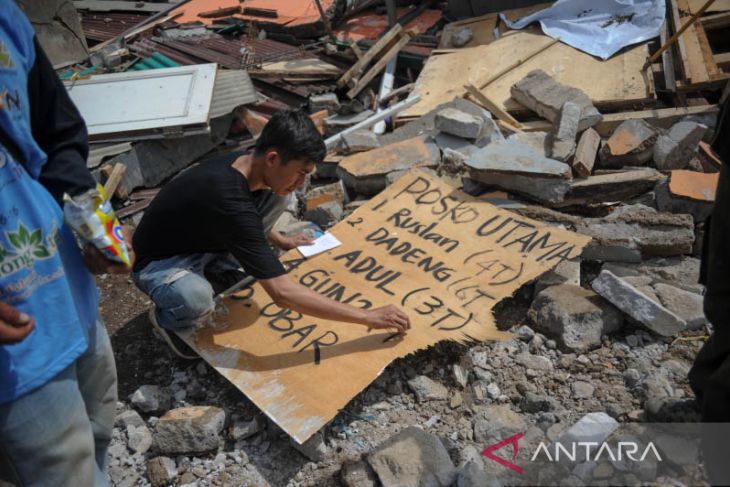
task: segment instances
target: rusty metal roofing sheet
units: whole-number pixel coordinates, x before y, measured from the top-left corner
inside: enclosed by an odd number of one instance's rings
[[[180,23],[198,21],[211,25],[218,19],[200,17],[201,13],[227,8],[241,7],[243,9],[256,9],[270,11],[276,11],[276,18],[237,14],[232,15],[233,17],[247,20],[262,21],[288,27],[314,23],[320,21],[320,15],[315,0],[247,0],[243,2],[236,0],[192,0],[177,9],[172,13],[182,13],[175,20]],[[335,0],[319,0],[325,12],[332,6]]]
[[[82,13],[81,18],[81,24],[85,37],[91,40],[100,42],[112,39],[149,17],[149,14],[139,13],[130,13],[109,12],[105,13]]]
[[[379,38],[382,32],[388,28],[388,23],[387,16],[383,15],[377,15],[372,11],[368,11],[350,18],[333,31],[338,40],[343,41],[375,40]],[[409,22],[404,27],[404,31],[416,27],[422,34],[439,22],[443,16],[443,12],[439,10],[430,9],[425,11]],[[407,8],[399,8],[396,13],[399,18],[411,11]]]

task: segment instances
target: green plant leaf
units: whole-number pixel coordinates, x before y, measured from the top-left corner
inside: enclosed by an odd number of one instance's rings
[[[28,245],[30,242],[30,234],[25,226],[19,223],[18,236],[21,244],[24,245]]]
[[[41,244],[42,240],[42,234],[40,229],[37,229],[31,233],[30,236],[30,243],[34,245],[37,245]]]
[[[22,243],[20,242],[19,235],[16,233],[11,232],[7,232],[7,237],[10,242],[14,247],[18,249],[22,247]]]
[[[45,247],[45,246],[40,245],[42,246],[36,246],[33,251],[33,255],[38,258],[45,258],[50,257],[51,254],[49,252]]]

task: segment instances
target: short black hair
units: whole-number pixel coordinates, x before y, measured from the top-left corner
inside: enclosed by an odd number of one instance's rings
[[[284,163],[294,159],[303,160],[317,164],[323,161],[326,155],[326,147],[321,135],[309,116],[300,110],[282,110],[275,113],[266,125],[256,143],[254,154],[262,157],[270,148],[276,148]]]

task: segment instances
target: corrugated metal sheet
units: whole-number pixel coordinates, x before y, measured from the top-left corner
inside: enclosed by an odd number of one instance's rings
[[[148,14],[140,13],[131,13],[109,12],[107,13],[81,13],[81,24],[85,37],[90,40],[102,42],[114,38],[150,16]]]
[[[210,108],[210,118],[213,119],[228,114],[235,108],[240,105],[252,104],[258,102],[258,97],[254,86],[247,72],[243,70],[218,70]]]

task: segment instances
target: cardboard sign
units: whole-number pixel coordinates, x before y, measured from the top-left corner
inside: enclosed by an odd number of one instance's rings
[[[403,340],[391,340],[387,331],[368,332],[364,326],[318,319],[277,307],[257,283],[227,301],[228,317],[219,326],[183,336],[187,343],[248,397],[276,423],[301,444],[320,429],[393,360],[444,340],[479,341],[508,338],[509,334],[497,330],[491,313],[494,305],[563,260],[577,257],[590,238],[524,218],[462,193],[424,171],[412,170],[330,231],[343,245],[305,261],[296,250],[281,258],[293,279],[321,294],[360,308],[373,308],[391,304],[401,307],[410,316],[412,329]]]

